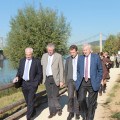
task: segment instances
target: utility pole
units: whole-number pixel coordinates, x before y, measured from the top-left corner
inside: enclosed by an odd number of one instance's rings
[[[3,37],[0,37],[1,41],[1,49],[3,49]]]
[[[102,36],[100,32],[100,52],[102,52]]]

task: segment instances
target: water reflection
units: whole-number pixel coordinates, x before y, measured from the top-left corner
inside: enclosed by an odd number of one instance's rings
[[[3,84],[1,85],[6,84],[10,82],[11,82],[16,75],[16,73],[17,71],[11,68],[9,64],[9,61],[7,60],[0,60],[0,84]]]

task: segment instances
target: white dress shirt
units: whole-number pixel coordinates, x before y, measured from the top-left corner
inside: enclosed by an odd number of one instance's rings
[[[53,75],[52,72],[52,68],[51,67],[53,59],[53,56],[55,55],[48,55],[48,62],[46,72],[47,77],[48,76]]]
[[[90,69],[91,57],[91,52],[88,57],[88,78],[90,78]],[[85,78],[85,73],[86,61],[86,57],[85,55],[84,64],[84,76]]]
[[[30,72],[31,65],[32,61],[32,59],[30,59],[29,62],[29,67],[28,71]],[[26,65],[28,61],[28,59],[26,59],[25,63],[24,72],[25,72]],[[28,74],[28,77],[27,77],[29,81],[29,72]],[[24,78],[24,74],[23,75],[23,80]]]
[[[73,80],[76,81],[77,79],[77,66],[78,58],[78,54],[76,57],[72,59],[73,71]]]

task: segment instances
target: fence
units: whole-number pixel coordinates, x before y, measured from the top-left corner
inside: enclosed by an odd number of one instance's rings
[[[25,103],[25,99],[21,99],[23,100],[20,100],[12,104],[2,108],[0,108],[0,114],[2,114],[8,111],[13,109],[14,108],[19,106]],[[7,120],[11,120],[15,119],[19,117],[27,112],[27,107],[24,108],[17,112],[11,115],[4,119]],[[15,84],[11,83],[9,84],[8,84],[4,86],[0,87],[0,91],[10,88],[14,87],[14,85]],[[36,94],[35,99],[36,101],[39,97],[40,98],[44,95],[46,95],[46,90],[41,92],[40,92]],[[47,102],[47,98],[45,98],[39,101],[39,102],[35,104],[35,107],[37,107],[42,104]],[[64,94],[62,93],[66,92],[67,89],[64,87],[59,91],[59,95]]]

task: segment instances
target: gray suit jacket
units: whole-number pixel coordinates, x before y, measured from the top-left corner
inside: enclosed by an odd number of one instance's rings
[[[60,82],[63,82],[64,81],[63,76],[63,60],[61,55],[57,53],[54,53],[52,64],[52,72],[54,80],[57,86],[59,86]],[[43,83],[45,83],[46,77],[46,71],[48,60],[48,53],[44,53],[46,54],[43,54],[41,61],[41,65],[43,66]]]
[[[71,56],[66,59],[65,70],[65,83],[67,87],[68,85],[68,84],[71,78],[72,80],[73,78],[73,70],[72,61],[72,57]]]
[[[73,80],[73,68],[72,61],[72,57],[71,56],[66,59],[65,70],[65,82],[67,88],[68,86],[68,84],[70,80]]]

